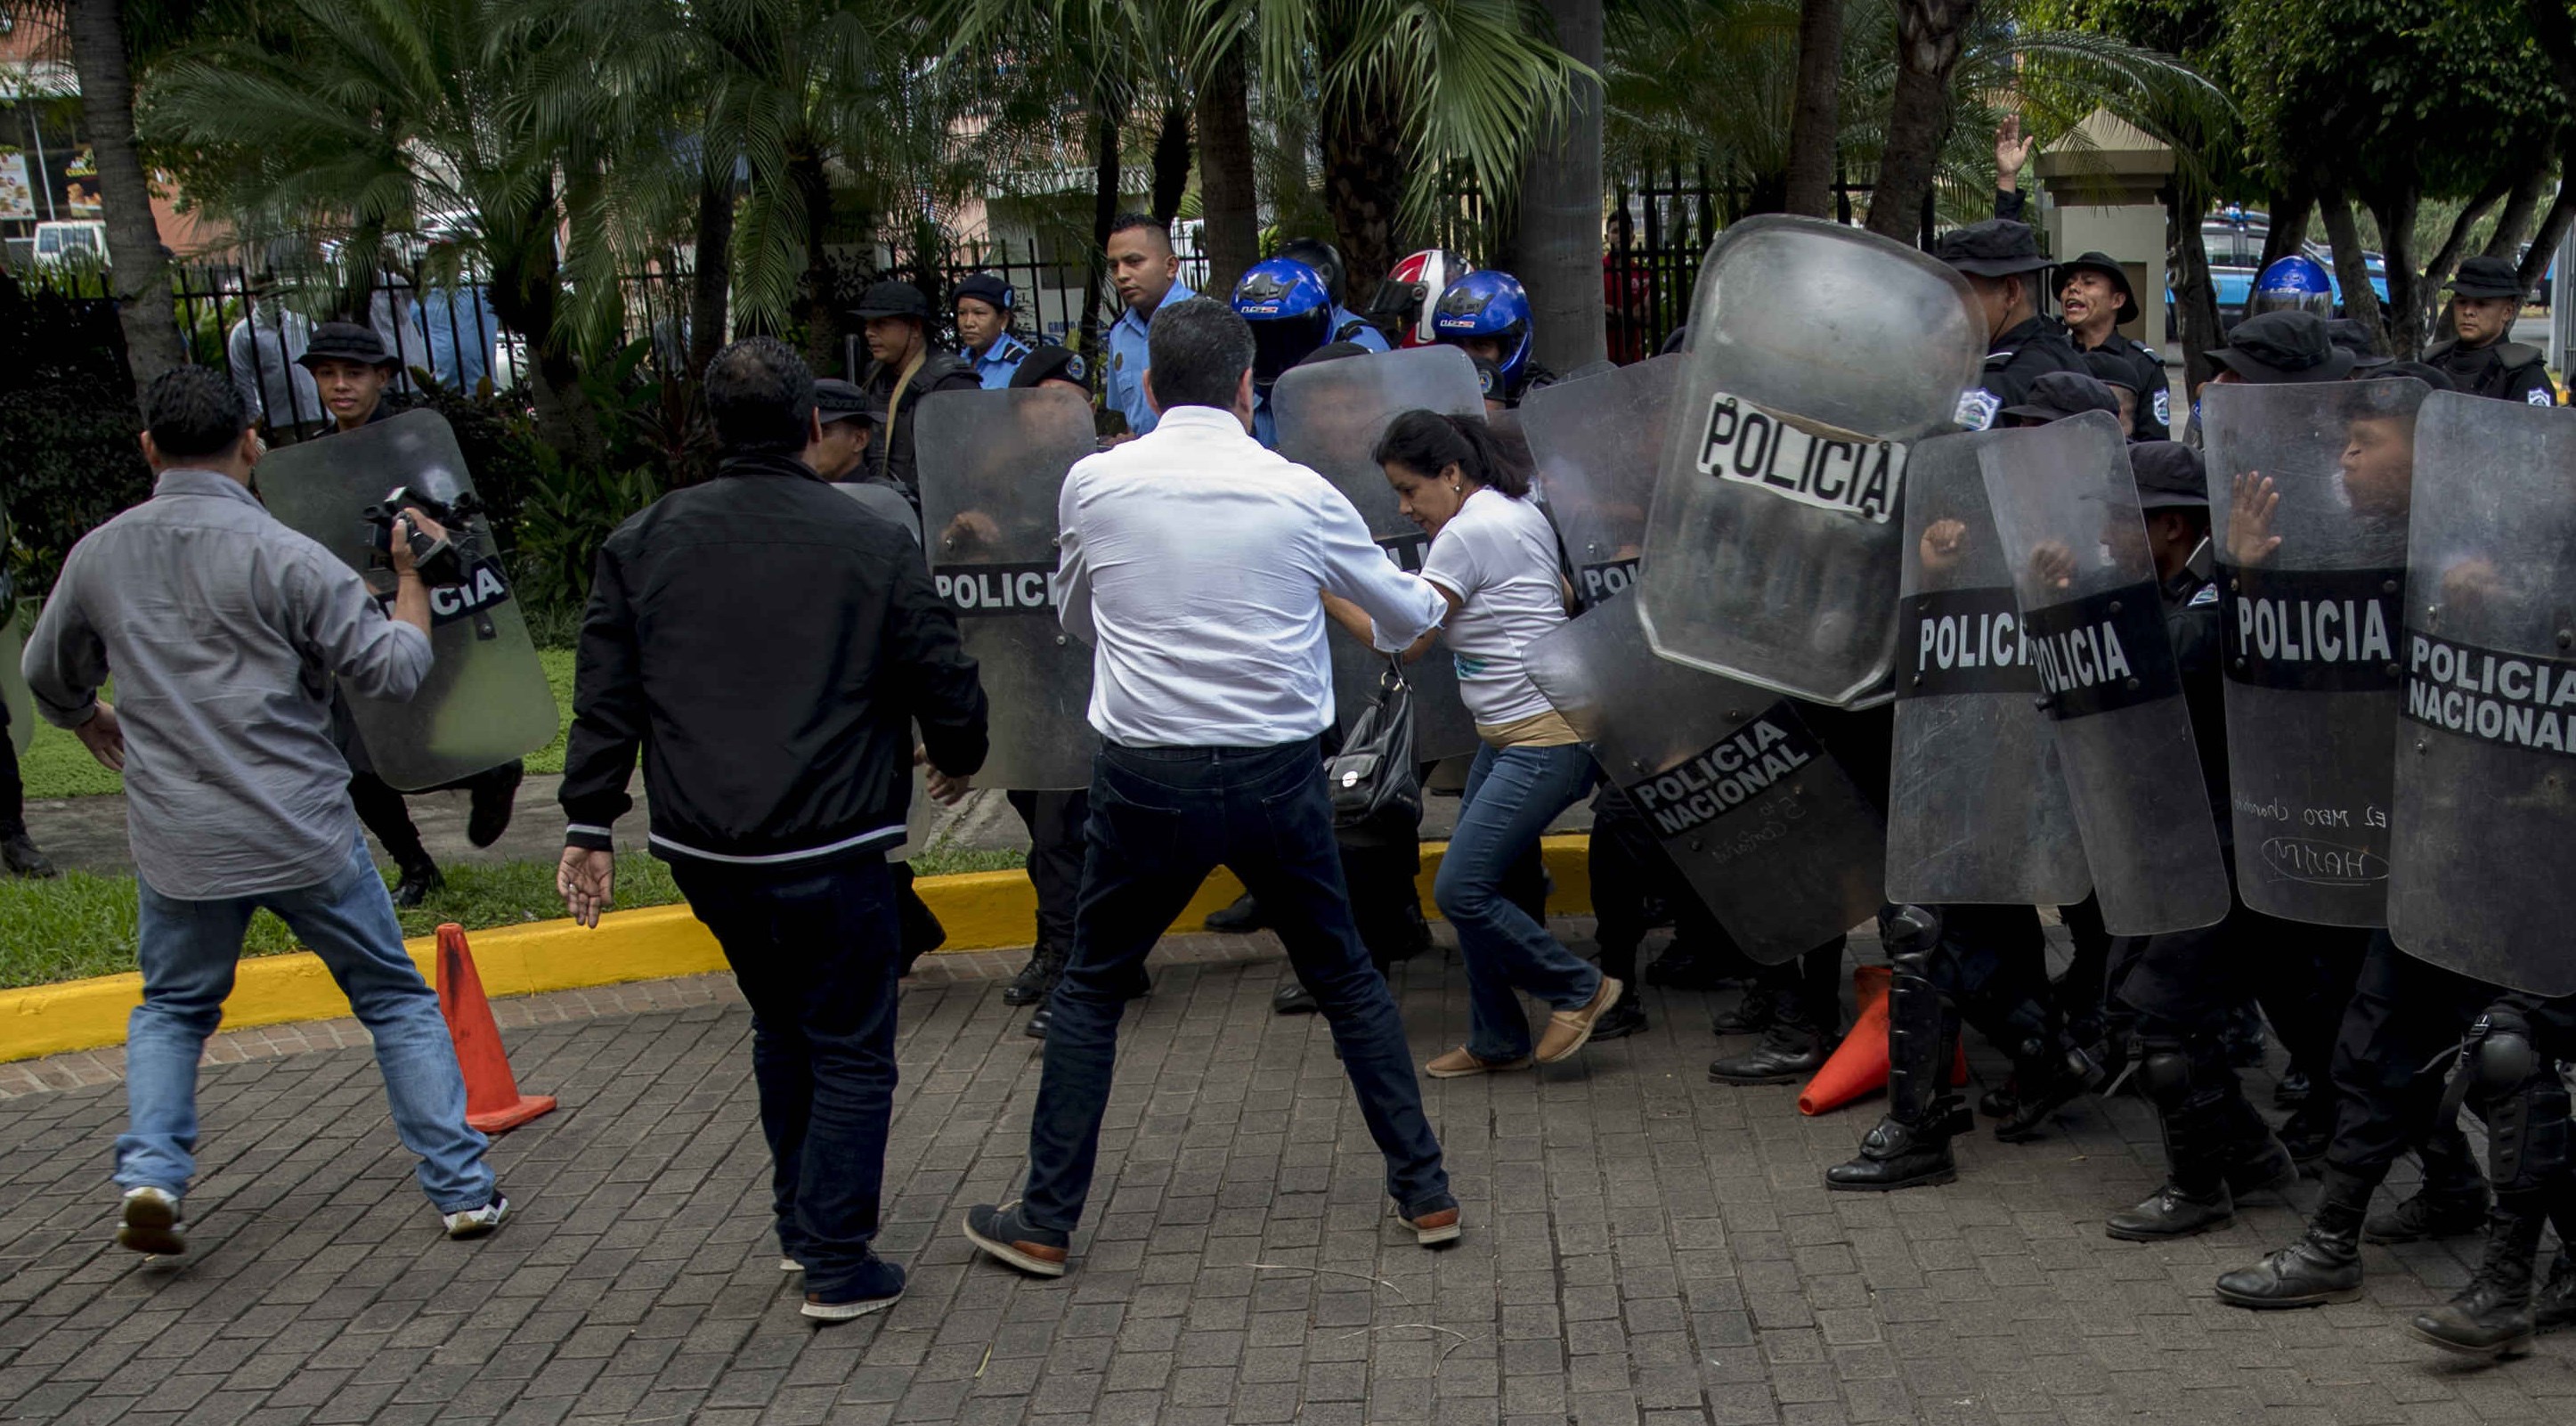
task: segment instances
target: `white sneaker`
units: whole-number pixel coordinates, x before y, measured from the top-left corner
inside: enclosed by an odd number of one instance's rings
[[[130,1189],[122,1197],[121,1222],[114,1238],[118,1245],[142,1253],[156,1255],[177,1255],[186,1251],[179,1197],[159,1187],[143,1186]]]
[[[798,1260],[788,1256],[781,1256],[778,1261],[778,1269],[783,1273],[791,1274],[804,1272],[805,1266]]]
[[[442,1219],[446,1234],[451,1239],[471,1239],[488,1235],[502,1225],[511,1211],[507,1197],[496,1192],[492,1201],[483,1207],[443,1214]]]

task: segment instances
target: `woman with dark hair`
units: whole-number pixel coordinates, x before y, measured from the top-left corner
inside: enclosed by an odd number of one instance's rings
[[[1589,752],[1528,677],[1520,654],[1525,645],[1566,621],[1568,598],[1553,527],[1528,497],[1529,473],[1507,458],[1484,420],[1414,409],[1393,420],[1374,452],[1407,515],[1433,537],[1421,576],[1441,592],[1451,609],[1442,629],[1456,665],[1461,694],[1483,740],[1468,778],[1457,826],[1435,880],[1435,901],[1458,934],[1472,989],[1468,1043],[1430,1060],[1425,1072],[1440,1079],[1560,1062],[1579,1051],[1621,994],[1622,983],[1575,956],[1501,890],[1507,868],[1532,848],[1549,822],[1589,791],[1595,770]],[[1548,1003],[1553,1013],[1534,1047],[1516,990]],[[1327,597],[1335,619],[1366,639],[1372,631],[1357,608]],[[1418,659],[1435,635],[1426,635],[1405,656]]]

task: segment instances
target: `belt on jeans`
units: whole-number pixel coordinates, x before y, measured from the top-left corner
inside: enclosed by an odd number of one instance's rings
[[[1319,736],[1279,744],[1238,746],[1234,745],[1150,746],[1127,745],[1104,740],[1103,749],[1124,758],[1158,762],[1239,761],[1278,756],[1302,749],[1314,748],[1321,742]]]

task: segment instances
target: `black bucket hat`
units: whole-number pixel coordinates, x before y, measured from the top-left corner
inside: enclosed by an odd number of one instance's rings
[[[876,282],[868,287],[853,315],[862,321],[888,317],[909,317],[926,324],[933,320],[930,302],[916,286],[899,280]]]
[[[2100,272],[2111,283],[2121,302],[2117,318],[2119,323],[2125,323],[2137,317],[2139,307],[2132,285],[2122,265],[2104,252],[2089,251],[2057,266],[2058,285],[2062,289],[2067,276],[2078,271]]]
[[[2100,411],[2116,416],[2120,413],[2117,396],[2107,385],[2087,374],[2068,371],[2054,371],[2037,376],[2023,401],[2001,409],[1999,415],[2047,422],[2064,419],[2090,411]]]
[[[2182,443],[2168,440],[2133,443],[2128,450],[2141,512],[2184,507],[2207,508],[2209,502],[2202,454]]]
[[[2029,225],[2009,219],[1989,219],[1950,230],[1936,238],[1932,256],[1961,272],[1990,278],[2043,271],[2053,266],[2051,260],[2039,252],[2036,233]]]
[[[2344,379],[2354,365],[2353,354],[2334,345],[2324,319],[2310,312],[2280,309],[2246,318],[2230,332],[2228,346],[2208,351],[2207,358],[2249,382],[2263,384],[2326,382]]]
[[[323,360],[342,360],[384,368],[401,366],[400,357],[387,352],[380,334],[372,326],[342,321],[328,321],[316,327],[309,338],[305,352],[296,358],[297,364],[311,370],[316,362]]]
[[[2395,359],[2375,351],[2369,330],[2359,321],[2351,317],[2330,320],[2327,327],[2329,339],[2336,347],[2353,355],[2353,370],[2358,371],[2388,366]]]
[[[2501,258],[2476,255],[2461,261],[2449,287],[2455,296],[2476,299],[2509,298],[2519,301],[2525,297],[2525,288],[2514,266]]]

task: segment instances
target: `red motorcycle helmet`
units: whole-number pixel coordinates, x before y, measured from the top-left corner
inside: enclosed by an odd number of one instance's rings
[[[1434,327],[1435,310],[1443,293],[1461,277],[1476,270],[1474,264],[1457,253],[1431,248],[1410,254],[1394,265],[1376,289],[1366,318],[1400,347],[1407,348],[1435,344],[1437,337]]]

